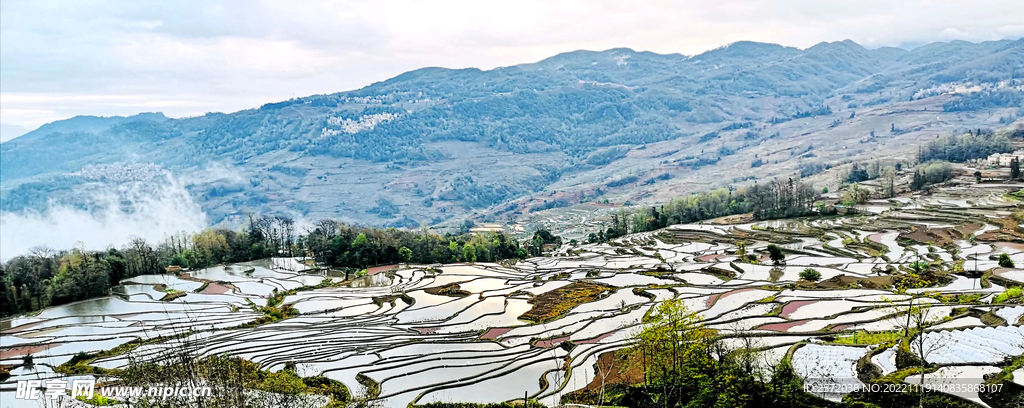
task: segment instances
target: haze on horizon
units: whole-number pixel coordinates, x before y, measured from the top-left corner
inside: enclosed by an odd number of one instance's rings
[[[743,39],[805,48],[820,42],[850,39],[866,47],[899,46],[906,48],[937,41],[964,40],[973,42],[1021,38],[1024,26],[1016,17],[1024,14],[1024,3],[1016,0],[997,0],[974,4],[946,0],[895,2],[874,0],[825,4],[812,0],[769,2],[716,0],[684,2],[652,1],[640,6],[576,1],[508,1],[484,3],[468,1],[355,1],[327,4],[281,2],[205,1],[141,4],[106,1],[55,3],[1,0],[0,11],[0,140],[6,140],[49,122],[78,115],[130,115],[146,111],[160,111],[171,117],[192,116],[214,111],[229,112],[296,97],[356,89],[413,69],[429,66],[491,68],[535,61],[563,52],[580,49],[601,50],[625,46],[636,50],[692,55]]]

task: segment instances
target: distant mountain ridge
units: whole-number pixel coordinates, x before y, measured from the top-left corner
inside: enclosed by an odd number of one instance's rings
[[[89,116],[77,116],[69,119],[61,120],[45,124],[35,130],[28,132],[22,136],[26,140],[39,139],[54,133],[98,133],[109,129],[114,126],[128,122],[144,121],[153,122],[161,122],[170,120],[160,112],[155,113],[142,113],[128,117],[118,116],[107,117]]]
[[[422,68],[352,91],[298,98],[229,114],[217,113],[171,120],[159,113],[107,118],[83,116],[55,122],[0,145],[3,210],[43,209],[49,199],[71,200],[82,182],[62,175],[101,163],[152,163],[196,180],[189,188],[214,220],[230,221],[248,212],[281,213],[304,217],[332,216],[366,224],[407,226],[489,214],[514,216],[548,201],[575,203],[607,199],[651,201],[673,192],[696,189],[702,177],[717,171],[750,172],[738,162],[776,157],[753,177],[791,170],[805,161],[837,161],[856,154],[845,145],[810,143],[813,138],[875,139],[875,130],[893,133],[893,140],[861,141],[907,146],[916,133],[961,127],[994,126],[1015,120],[1024,92],[1024,40],[934,43],[908,51],[896,48],[867,49],[850,40],[821,43],[806,49],[743,41],[691,56],[634,51],[627,48],[562,53],[537,62],[487,70]],[[213,164],[231,174],[210,178],[208,168]],[[720,186],[724,180],[716,176],[704,184]],[[917,115],[921,109],[938,111],[937,115]],[[776,151],[764,148],[775,145],[792,147]],[[994,113],[985,118],[970,113],[979,111]],[[622,182],[627,176],[637,176],[637,182]]]

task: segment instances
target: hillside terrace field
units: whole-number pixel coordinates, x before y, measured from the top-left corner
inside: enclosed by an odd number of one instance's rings
[[[106,353],[77,363],[103,369],[125,368],[132,360],[155,361],[186,346],[197,355],[235,355],[275,372],[294,361],[299,371],[343,382],[351,390],[364,385],[388,408],[439,401],[501,402],[529,396],[551,407],[574,396],[573,391],[597,387],[596,363],[611,360],[609,353],[629,345],[654,306],[668,299],[680,299],[690,311],[699,312],[705,326],[736,342],[748,336],[767,362],[789,358],[799,376],[817,381],[862,382],[906,372],[912,366],[892,341],[902,324],[895,314],[912,303],[928,310],[923,342],[933,350],[925,359],[939,368],[925,375],[928,382],[951,378],[981,383],[984,374],[998,373],[1024,352],[1024,304],[1006,288],[1024,284],[1024,269],[999,266],[998,256],[1006,253],[1016,266],[1024,265],[1022,236],[1012,215],[1020,202],[1006,194],[1024,187],[1016,184],[945,186],[932,193],[878,201],[860,214],[732,224],[715,223],[676,225],[658,231],[628,235],[608,243],[564,246],[553,255],[511,264],[451,264],[434,267],[410,265],[341,285],[333,278],[293,271],[303,264],[282,260],[193,271],[187,279],[166,275],[146,275],[124,280],[114,296],[55,307],[2,322],[0,364],[11,369],[0,390],[5,401],[11,400],[17,380],[60,377],[55,370],[78,354],[110,350],[133,341],[196,331],[182,338],[145,343],[125,353]],[[260,315],[255,309],[282,293],[280,304],[295,316],[253,327]],[[784,264],[774,265],[763,255],[768,244],[780,245],[786,254]],[[1001,406],[993,395],[957,394],[982,406]],[[809,267],[821,273],[818,282],[802,281],[800,274]],[[618,371],[609,378],[630,381],[635,375]],[[160,302],[168,289],[187,294]],[[34,356],[34,368],[22,365],[26,354]],[[1010,384],[1005,392],[1021,394]],[[907,289],[897,294],[893,284]]]

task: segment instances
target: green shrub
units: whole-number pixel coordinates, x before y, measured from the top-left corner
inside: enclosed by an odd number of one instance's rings
[[[1006,290],[1002,293],[996,296],[993,302],[996,303],[1003,303],[1008,301],[1008,300],[1021,298],[1024,294],[1022,294],[1022,289],[1019,287],[1011,287]]]
[[[118,405],[122,402],[112,399],[99,394],[95,394],[92,398],[87,399],[86,397],[82,396],[75,397],[77,400],[93,406],[111,406]]]
[[[821,273],[813,268],[807,268],[801,271],[799,275],[801,279],[813,282],[817,281],[821,279]]]
[[[769,244],[767,248],[769,256],[773,263],[777,265],[785,263],[785,255],[783,249],[777,245],[773,244]]]
[[[998,264],[999,262],[999,266],[1007,268],[1014,268],[1015,266],[1014,262],[1013,261],[1007,253],[1002,253],[999,257]]]

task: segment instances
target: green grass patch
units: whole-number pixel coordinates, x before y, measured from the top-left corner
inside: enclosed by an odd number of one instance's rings
[[[159,301],[171,301],[178,298],[186,296],[187,294],[186,292],[177,290],[169,289],[171,290],[164,291],[167,293]]]
[[[84,396],[78,396],[76,399],[87,404],[95,406],[111,406],[121,404],[121,402],[98,394],[93,394],[95,395],[91,398],[86,399]]]
[[[1020,300],[1024,295],[1022,291],[1021,287],[1011,287],[1006,290],[995,297],[992,303],[1005,303],[1014,300],[1012,301]]]
[[[519,317],[519,319],[536,323],[541,323],[553,320],[577,305],[597,300],[602,293],[616,290],[611,286],[590,282],[576,282],[569,285],[544,293],[529,300],[533,307],[528,311]]]
[[[902,332],[891,331],[881,332],[870,332],[859,330],[854,334],[842,335],[836,336],[835,340],[831,343],[838,344],[861,345],[868,344],[879,344],[895,342],[902,338]]]
[[[951,294],[929,293],[926,296],[930,297],[945,303],[972,304],[976,304],[980,303],[980,299],[986,294],[981,293],[967,294]]]

